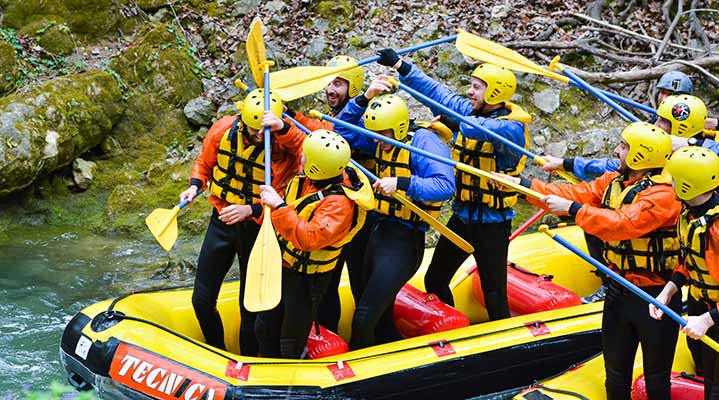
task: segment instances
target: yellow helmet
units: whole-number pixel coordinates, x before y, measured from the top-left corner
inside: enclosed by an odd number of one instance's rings
[[[484,63],[475,68],[471,75],[472,76],[481,80],[488,86],[484,94],[484,103],[491,105],[498,104],[504,102],[509,101],[514,94],[516,89],[516,78],[513,72],[503,67],[488,63]]]
[[[350,146],[343,137],[336,133],[328,130],[321,129],[314,131],[306,137],[303,146],[303,151],[305,158],[304,172],[306,176],[313,180],[322,180],[331,178],[342,174],[350,159],[351,155]]]
[[[346,80],[348,83],[348,95],[350,98],[359,95],[364,83],[364,72],[362,68],[358,66],[341,72],[337,77]],[[327,62],[326,66],[331,67],[336,67],[351,64],[357,64],[357,59],[344,55],[340,55],[334,57]]]
[[[364,124],[366,128],[375,131],[380,131],[392,128],[395,140],[402,140],[407,136],[409,125],[409,115],[408,106],[402,98],[395,94],[386,94],[373,98],[368,105],[367,109],[364,114]]]
[[[243,104],[241,112],[242,122],[247,126],[258,130],[262,128],[262,117],[264,113],[264,89],[259,88],[250,92],[246,97]],[[270,110],[281,119],[283,109],[282,100],[276,95],[270,91]]]
[[[719,186],[719,156],[710,150],[706,148],[695,146],[689,146],[678,150],[672,155],[665,167],[674,180],[674,189],[677,197],[683,200],[688,200],[707,192],[711,191]]]
[[[627,143],[629,147],[625,162],[630,169],[638,170],[652,168],[660,168],[664,166],[672,153],[672,144],[670,136],[662,129],[646,122],[635,122],[630,124],[622,131],[621,136]]]
[[[691,137],[703,131],[706,123],[707,115],[707,110],[703,101],[695,96],[680,94],[682,95],[675,95],[667,96],[658,107],[657,115],[671,122],[671,134],[682,137],[687,138]]]

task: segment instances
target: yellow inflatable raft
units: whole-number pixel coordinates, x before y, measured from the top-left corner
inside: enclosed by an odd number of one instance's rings
[[[101,396],[111,398],[161,399],[263,399],[278,398],[321,399],[429,398],[440,395],[443,399],[464,398],[526,386],[535,380],[554,375],[600,351],[601,302],[486,322],[486,312],[473,296],[471,279],[467,279],[453,290],[457,308],[470,318],[471,326],[417,337],[315,360],[291,360],[244,357],[237,354],[239,333],[238,282],[225,283],[217,303],[223,321],[228,351],[223,351],[205,344],[191,304],[191,288],[126,295],[89,306],[76,315],[65,329],[60,348],[61,358],[71,382],[79,389],[95,388]],[[518,237],[510,246],[510,260],[535,273],[553,275],[555,282],[582,296],[592,293],[601,284],[589,265],[542,234],[529,234]],[[348,339],[354,304],[345,279],[340,289],[343,307],[340,335]],[[577,227],[559,228],[558,233],[583,248],[583,233]],[[425,265],[410,282],[422,290]],[[457,277],[473,264],[471,258],[459,271]],[[431,251],[427,251],[425,263],[431,258]]]

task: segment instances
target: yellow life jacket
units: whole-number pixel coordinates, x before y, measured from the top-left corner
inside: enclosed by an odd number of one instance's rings
[[[496,184],[492,181],[483,177],[478,177],[459,170],[455,170],[456,188],[455,198],[461,202],[481,203],[490,208],[501,210],[513,207],[517,201],[517,192]],[[525,167],[526,156],[522,156],[514,168],[503,170],[497,170],[496,156],[493,143],[464,137],[461,132],[458,132],[452,151],[452,158],[456,161],[490,172],[499,172],[518,177]],[[510,113],[496,119],[504,119],[518,121],[524,123],[525,149],[529,146],[529,139],[528,125],[531,121],[531,116],[518,105],[507,102],[506,106]]]
[[[678,261],[680,246],[675,227],[658,229],[639,238],[628,240],[604,242],[603,256],[609,263],[613,263],[621,270],[645,269],[655,273],[661,273],[674,267]],[[656,184],[671,185],[671,177],[664,172],[660,174],[647,175],[625,188],[622,188],[623,175],[619,175],[612,180],[605,191],[601,205],[605,208],[616,210],[621,208],[621,206],[633,203],[637,198],[640,192]]]
[[[251,204],[260,198],[260,185],[264,184],[264,146],[244,146],[243,137],[244,128],[239,116],[230,129],[225,132],[220,142],[216,164],[213,168],[212,178],[209,183],[209,189],[212,194],[225,200],[230,203],[242,205]]]
[[[330,185],[317,192],[301,197],[301,192],[307,178],[303,175],[297,175],[291,179],[286,189],[285,202],[294,208],[302,220],[310,220],[317,206],[325,197],[333,195],[345,195],[356,203],[351,227],[348,234],[335,243],[320,250],[310,251],[298,250],[293,243],[285,239],[281,235],[277,235],[282,253],[283,264],[302,273],[311,274],[328,272],[335,268],[339,259],[343,247],[351,241],[364,224],[367,210],[373,206],[372,189],[368,179],[363,174],[352,167],[348,166],[345,170],[350,178],[351,186],[338,183]]]
[[[706,262],[706,251],[708,240],[706,234],[712,223],[719,220],[719,204],[709,210],[705,215],[695,219],[690,219],[689,210],[685,208],[680,217],[677,226],[683,257],[690,275],[690,293],[696,300],[719,301],[719,283],[710,274]]]
[[[379,178],[390,177],[411,177],[410,156],[410,151],[395,146],[388,152],[383,152],[378,145],[375,152],[376,168],[376,174]],[[399,201],[390,195],[386,195],[380,192],[375,192],[375,198],[376,200],[374,209],[379,213],[410,222],[417,225],[426,225],[426,223]],[[428,212],[428,213],[437,219],[441,208],[441,202],[433,202],[429,203],[419,202],[415,202],[417,206]],[[412,135],[408,135],[402,142],[409,143]],[[404,193],[404,191],[398,189],[398,192]]]

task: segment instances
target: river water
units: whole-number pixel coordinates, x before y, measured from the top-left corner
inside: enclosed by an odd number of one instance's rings
[[[90,304],[135,290],[192,284],[193,273],[171,268],[158,276],[157,271],[168,265],[170,260],[187,259],[194,261],[200,245],[199,239],[187,244],[180,239],[170,256],[155,243],[149,234],[147,241],[134,241],[99,236],[87,231],[79,231],[75,228],[36,226],[9,229],[0,241],[0,400],[22,398],[23,390],[46,390],[52,381],[65,382],[66,377],[58,356],[60,339],[66,323],[79,311]]]
[[[88,305],[136,290],[191,285],[195,273],[181,266],[178,260],[190,260],[193,265],[201,243],[201,237],[185,241],[181,236],[170,255],[161,249],[148,234],[147,240],[127,240],[120,237],[106,237],[72,227],[44,226],[11,226],[0,237],[0,400],[24,399],[24,390],[47,390],[52,381],[66,383],[66,376],[59,360],[59,344],[64,327],[75,314]],[[512,397],[507,393],[480,397],[484,399],[499,399]],[[237,274],[237,268],[232,268],[230,276]]]

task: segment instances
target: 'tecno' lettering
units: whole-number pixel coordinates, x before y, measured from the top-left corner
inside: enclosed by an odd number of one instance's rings
[[[191,379],[175,373],[146,361],[140,359],[127,353],[120,362],[120,367],[118,373],[120,377],[130,377],[136,383],[169,396],[186,400],[215,400],[216,390],[198,382],[193,383]]]

